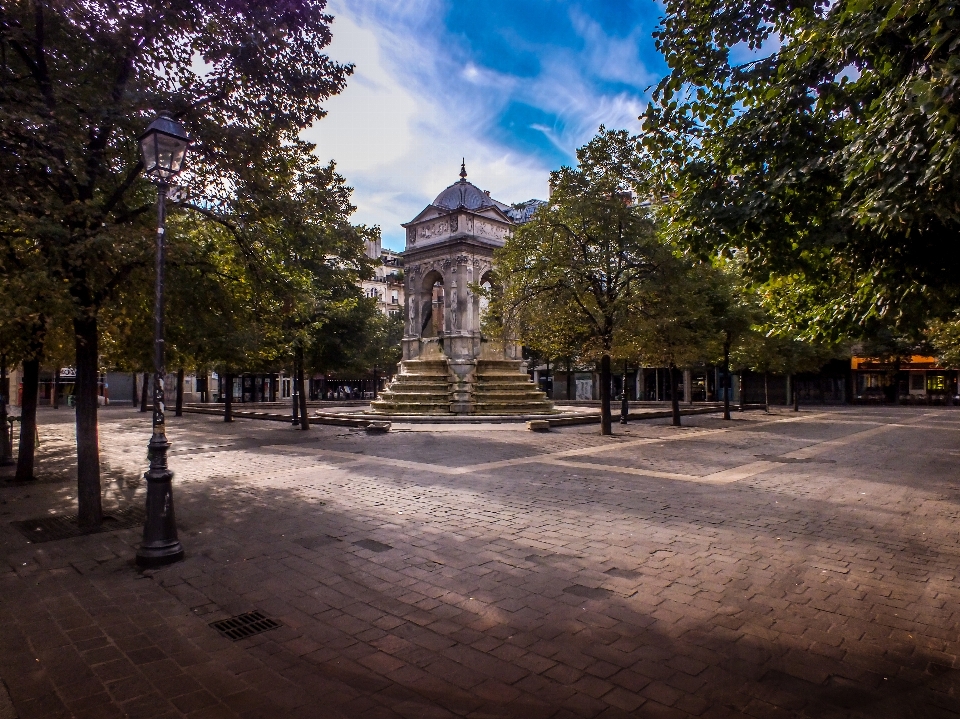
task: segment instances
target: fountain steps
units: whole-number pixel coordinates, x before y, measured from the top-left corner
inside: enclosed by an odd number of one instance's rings
[[[521,362],[516,360],[479,360],[467,377],[460,377],[452,369],[447,359],[436,359],[403,361],[400,373],[389,387],[371,405],[371,411],[378,414],[427,415],[452,415],[454,407],[469,407],[472,415],[514,415],[549,414],[554,412],[553,405],[521,370]]]

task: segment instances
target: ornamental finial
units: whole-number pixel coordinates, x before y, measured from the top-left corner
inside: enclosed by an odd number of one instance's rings
[[[467,176],[467,172],[465,166],[465,158],[463,158],[462,161],[460,173],[461,181],[465,183]]]

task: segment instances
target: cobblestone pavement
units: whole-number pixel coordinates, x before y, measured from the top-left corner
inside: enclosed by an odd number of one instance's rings
[[[960,411],[949,408],[813,408],[802,412],[689,418],[680,430],[659,422],[633,423],[611,438],[598,437],[596,427],[574,427],[536,435],[514,425],[398,426],[385,437],[329,426],[303,433],[281,423],[238,421],[229,426],[210,416],[170,419],[177,513],[187,560],[161,570],[138,572],[132,563],[139,531],[124,530],[31,545],[9,522],[71,511],[74,496],[71,416],[66,409],[42,411],[40,483],[0,488],[0,672],[19,717],[524,717],[960,717],[960,588],[958,582],[960,491]],[[101,412],[107,507],[141,504],[149,415],[111,407]],[[282,623],[280,628],[235,642],[219,635],[209,623],[256,609]]]

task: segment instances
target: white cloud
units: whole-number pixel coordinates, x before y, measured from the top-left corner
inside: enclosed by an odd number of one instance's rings
[[[410,220],[444,188],[457,180],[461,157],[465,157],[470,180],[504,203],[546,197],[550,168],[541,157],[512,150],[494,138],[498,119],[511,101],[518,100],[560,117],[557,127],[538,127],[572,162],[574,150],[592,136],[599,126],[636,128],[643,105],[627,93],[611,96],[598,93],[584,73],[583,60],[560,48],[541,57],[542,74],[532,80],[504,75],[461,56],[438,19],[445,15],[442,0],[372,0],[349,6],[342,0],[330,3],[335,19],[330,56],[339,61],[355,63],[356,69],[344,92],[326,103],[329,115],[302,135],[317,144],[319,157],[336,159],[339,170],[355,188],[356,221],[382,226],[386,245],[403,249],[403,231],[399,223]],[[604,41],[597,29],[584,23],[583,33],[592,33],[588,66],[602,66],[627,60],[636,49],[629,38],[603,51]],[[640,60],[630,60],[631,73]]]

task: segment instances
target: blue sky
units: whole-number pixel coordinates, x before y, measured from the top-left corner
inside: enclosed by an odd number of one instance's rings
[[[546,197],[548,172],[575,161],[574,150],[591,138],[601,124],[636,131],[650,88],[667,70],[650,37],[662,12],[653,0],[584,0],[576,3],[551,0],[331,0],[330,9],[336,18],[330,56],[357,66],[345,92],[327,103],[328,116],[304,133],[324,159],[333,158],[355,191],[356,221],[381,225],[386,246],[403,249],[402,222],[409,221],[458,175],[461,157],[466,157],[469,179],[505,203]]]

